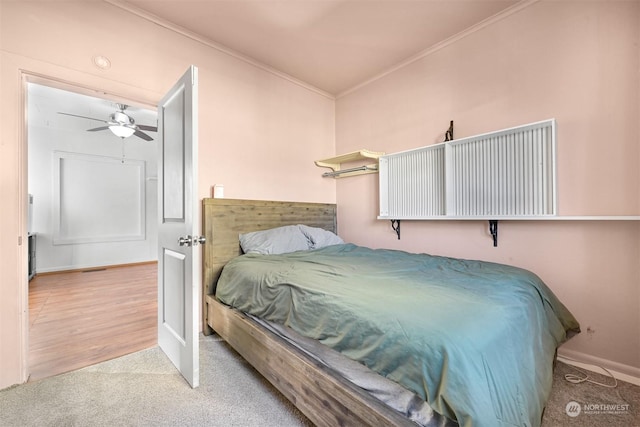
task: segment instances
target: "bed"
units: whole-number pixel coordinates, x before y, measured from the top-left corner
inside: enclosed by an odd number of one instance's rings
[[[421,399],[432,416],[425,419],[424,425],[499,425],[535,425],[539,423],[550,387],[555,348],[571,333],[580,330],[574,318],[534,275],[525,271],[523,281],[536,283],[516,286],[502,279],[515,272],[511,267],[438,257],[428,258],[428,262],[440,281],[463,272],[466,278],[489,271],[488,278],[478,278],[466,284],[467,289],[455,294],[449,306],[437,303],[428,310],[438,314],[422,326],[419,321],[407,329],[404,316],[410,312],[418,312],[441,296],[418,301],[416,297],[397,303],[377,292],[395,277],[405,277],[402,282],[411,283],[411,276],[404,276],[404,270],[418,268],[422,273],[425,262],[419,255],[363,248],[347,244],[275,256],[247,255],[240,257],[239,234],[300,224],[336,233],[336,206],[324,204],[216,199],[204,199],[203,228],[207,241],[204,248],[203,327],[205,334],[215,331],[289,399],[316,425],[416,425],[415,417],[404,409],[393,409],[343,375],[340,369],[327,364],[325,358],[295,342],[296,334],[318,339],[339,353],[378,372],[381,379],[395,383]],[[275,261],[284,263],[274,275],[287,286],[274,282],[266,285],[277,301],[294,294],[290,304],[281,310],[260,296],[253,303],[244,297],[259,290],[253,283],[268,283],[266,279],[256,279],[253,269],[269,271]],[[374,265],[366,266],[357,274],[365,279],[358,283],[352,278],[344,284],[334,285],[346,302],[329,299],[323,287],[356,268],[360,261],[367,263],[371,257],[378,257]],[[383,355],[381,363],[375,361],[376,348],[390,348],[401,344],[402,361],[388,361]],[[502,288],[516,287],[515,298],[501,291],[487,300],[483,288],[494,282],[504,282]],[[376,324],[377,317],[394,305],[418,304],[411,310],[397,309],[392,322]],[[521,300],[541,300],[541,310],[528,312],[507,311],[507,307],[519,305]],[[437,332],[421,345],[421,337],[413,335],[413,328]],[[394,282],[394,294],[421,292],[422,284],[412,284],[401,292]],[[333,334],[337,319],[345,319],[350,331]],[[507,300],[503,307],[484,309],[490,299]],[[324,299],[329,301],[329,312],[342,315],[324,315],[317,308]],[[460,307],[478,320],[458,322]],[[373,319],[361,321],[350,313],[367,312]],[[432,355],[426,363],[414,363],[422,353]],[[387,329],[397,329],[396,338],[387,338]],[[496,319],[507,319],[502,327],[491,326]],[[359,323],[373,325],[374,331],[360,328]],[[219,296],[213,295],[222,274]],[[361,336],[361,350],[352,346]],[[436,344],[440,338],[448,343],[446,348]],[[295,289],[286,287],[293,283],[303,283]],[[325,266],[343,259],[345,264]],[[320,274],[318,279],[311,279],[311,274]],[[272,327],[262,319],[274,321]],[[375,327],[386,331],[376,334]],[[327,324],[325,329],[313,326]],[[467,299],[472,305],[462,304]]]

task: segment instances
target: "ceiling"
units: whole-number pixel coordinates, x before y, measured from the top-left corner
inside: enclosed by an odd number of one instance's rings
[[[337,95],[358,85],[447,39],[460,33],[514,5],[521,0],[207,0],[106,0],[135,12],[192,34],[209,42],[248,57],[333,95]]]

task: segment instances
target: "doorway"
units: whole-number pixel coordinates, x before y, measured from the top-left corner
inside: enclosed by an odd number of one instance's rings
[[[30,282],[30,309],[29,330],[35,334],[30,341],[29,358],[31,372],[54,372],[67,366],[77,369],[79,363],[93,364],[103,354],[104,360],[123,355],[132,347],[121,344],[132,340],[125,335],[136,328],[103,333],[132,313],[144,312],[146,317],[153,316],[151,324],[157,324],[157,311],[133,303],[132,295],[140,291],[157,306],[157,155],[156,136],[153,131],[144,131],[153,141],[135,137],[119,138],[101,121],[108,120],[110,115],[122,111],[134,118],[136,124],[156,125],[156,111],[146,108],[129,106],[128,101],[89,96],[76,92],[71,87],[62,89],[39,83],[27,83],[28,143],[28,187],[30,206],[27,223],[30,240],[35,249],[31,262],[35,275]],[[157,326],[134,332],[143,342],[157,344]],[[89,342],[87,336],[97,337],[97,342]],[[39,294],[31,301],[32,289]],[[137,335],[150,333],[150,338]],[[52,366],[46,367],[47,357]]]
[[[33,381],[71,371],[156,346],[157,342],[157,262],[114,266],[37,275],[29,282],[29,380]]]

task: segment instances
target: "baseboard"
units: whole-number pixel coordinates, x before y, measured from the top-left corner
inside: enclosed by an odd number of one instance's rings
[[[559,349],[558,354],[558,360],[565,363],[600,374],[609,375],[600,368],[605,367],[616,379],[640,386],[640,368],[635,367],[604,359],[600,358],[576,351],[564,349]]]
[[[157,260],[150,260],[148,261],[144,261],[131,263],[108,265],[98,265],[76,266],[60,267],[48,269],[38,270],[36,271],[36,275],[47,275],[67,273],[80,272],[88,270],[106,269],[124,267],[143,265],[150,264],[157,264]]]

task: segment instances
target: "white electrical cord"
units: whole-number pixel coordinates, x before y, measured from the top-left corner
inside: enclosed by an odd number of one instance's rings
[[[572,365],[568,365],[573,369],[581,373],[583,376],[573,373],[569,373],[564,375],[565,380],[573,384],[577,384],[581,383],[586,382],[592,383],[603,387],[612,388],[617,388],[617,380],[610,371],[603,367],[598,365],[591,365],[599,368],[606,372],[614,381],[614,385],[602,383],[591,379],[590,378],[588,373]],[[569,360],[574,362],[583,363],[565,356],[560,356],[561,359]]]

